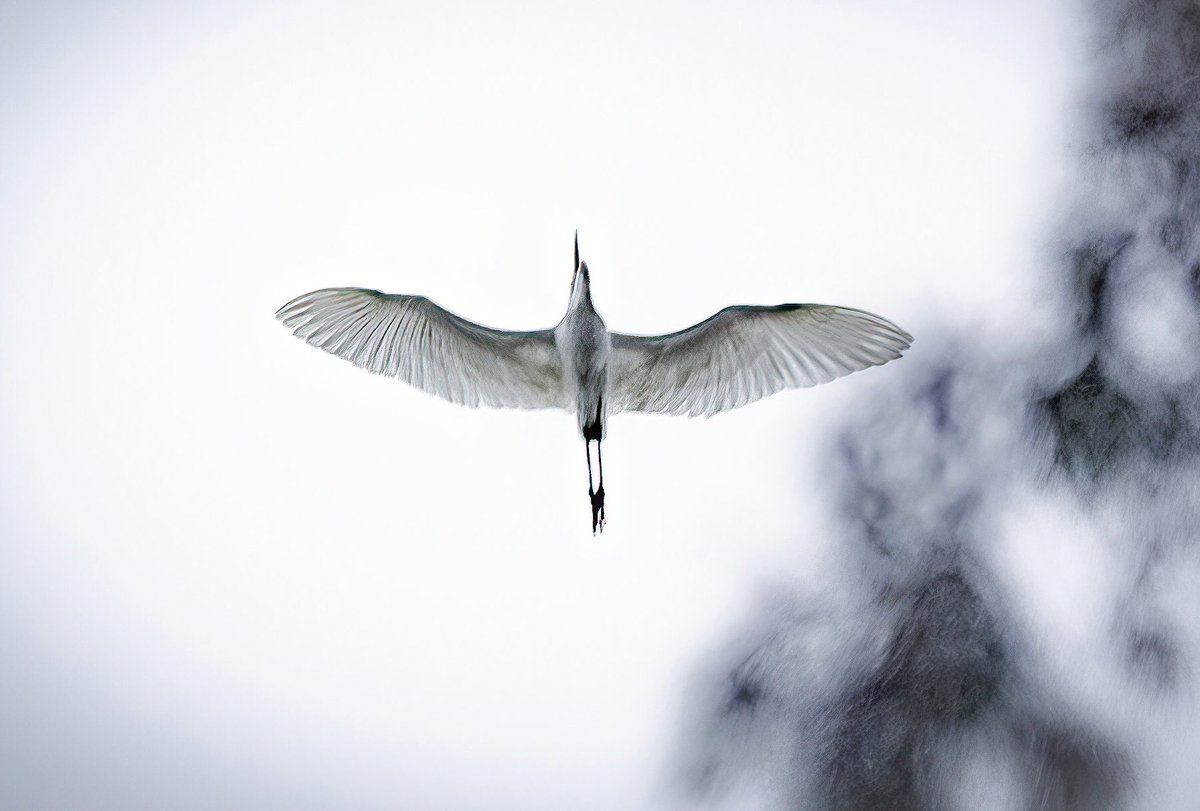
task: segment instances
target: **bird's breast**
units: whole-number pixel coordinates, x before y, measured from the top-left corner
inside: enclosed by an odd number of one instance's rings
[[[584,384],[602,376],[606,370],[611,349],[611,339],[603,321],[593,312],[589,318],[587,313],[576,317],[572,314],[564,319],[555,333],[566,376]]]

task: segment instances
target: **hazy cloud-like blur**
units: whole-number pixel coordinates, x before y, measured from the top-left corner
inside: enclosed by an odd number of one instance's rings
[[[1004,341],[993,328],[948,331],[868,407],[857,409],[826,453],[835,481],[826,492],[839,506],[837,543],[849,552],[827,567],[822,589],[811,576],[802,587],[765,601],[758,622],[742,632],[696,694],[709,711],[689,717],[685,764],[688,788],[719,806],[734,808],[1186,809],[1196,806],[1200,726],[1195,704],[1196,668],[1200,660],[1199,593],[1200,415],[1200,240],[1200,7],[1196,3],[1107,0],[1097,4],[1088,42],[1090,76],[1077,119],[1075,180],[1047,263],[1043,297]]]

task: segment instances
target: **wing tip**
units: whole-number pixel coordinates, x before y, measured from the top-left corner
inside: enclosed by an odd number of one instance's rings
[[[275,311],[275,318],[289,327],[301,327],[302,316],[308,314],[309,308],[315,305],[342,297],[364,295],[378,298],[385,295],[379,291],[371,289],[351,287],[334,287],[319,289],[302,294],[290,300]]]

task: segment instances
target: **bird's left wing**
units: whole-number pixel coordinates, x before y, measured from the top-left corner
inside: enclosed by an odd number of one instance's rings
[[[560,359],[551,330],[511,332],[489,328],[459,317],[422,296],[394,295],[358,288],[330,288],[304,294],[280,308],[275,316],[297,336],[317,347],[375,373],[398,378],[418,388],[457,404],[533,409],[567,406]]]
[[[709,416],[750,403],[787,388],[813,386],[899,357],[911,344],[912,336],[888,320],[862,310],[815,304],[787,304],[775,306],[732,306],[683,331],[663,336],[636,336],[613,333],[610,378],[614,410]]]

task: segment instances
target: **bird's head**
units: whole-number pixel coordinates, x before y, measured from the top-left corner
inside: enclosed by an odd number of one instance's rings
[[[574,262],[571,286],[572,298],[575,298],[576,286],[580,287],[580,294],[588,294],[590,282],[588,269],[586,262],[580,261],[578,241],[578,233],[576,230],[575,237]]]

